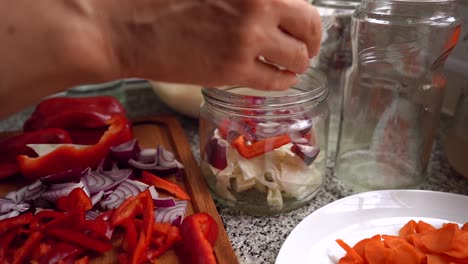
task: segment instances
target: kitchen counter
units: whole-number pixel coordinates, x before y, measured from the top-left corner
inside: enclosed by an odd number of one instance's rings
[[[333,160],[329,158],[325,184],[313,200],[303,207],[290,213],[275,216],[261,217],[250,216],[238,211],[231,210],[219,204],[217,206],[236,253],[241,263],[273,263],[283,243],[289,234],[300,221],[317,209],[329,203],[354,193],[336,179],[333,170]],[[198,121],[178,114],[170,109],[145,85],[139,85],[125,91],[125,105],[130,117],[145,115],[170,114],[177,116],[184,129],[191,144],[191,148],[197,162],[199,161]],[[419,189],[439,191],[468,195],[468,180],[458,175],[451,170],[444,154],[442,144],[444,132],[448,123],[448,118],[444,118],[431,158],[427,180]],[[21,129],[22,125],[32,112],[33,108],[28,108],[0,122],[0,131],[15,130]]]

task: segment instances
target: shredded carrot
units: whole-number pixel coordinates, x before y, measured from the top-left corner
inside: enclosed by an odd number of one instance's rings
[[[339,260],[338,264],[375,264],[373,263],[399,264],[468,264],[468,222],[461,227],[455,223],[446,223],[439,228],[437,228],[423,221],[419,221],[409,220],[399,231],[398,236],[386,235],[376,235],[370,238],[363,239],[351,247],[342,240],[337,238],[336,242],[347,252],[345,256]]]

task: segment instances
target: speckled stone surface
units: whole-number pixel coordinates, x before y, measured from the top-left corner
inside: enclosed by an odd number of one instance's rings
[[[326,180],[325,184],[313,200],[301,208],[289,213],[275,216],[261,217],[250,216],[238,211],[234,211],[219,204],[217,206],[231,240],[234,249],[241,263],[273,263],[283,243],[289,234],[300,221],[317,209],[329,203],[352,194],[353,190],[345,186],[336,179],[333,170],[333,160],[329,158]],[[139,87],[126,91],[126,106],[130,117],[143,115],[172,114],[177,116],[184,129],[191,144],[191,148],[196,159],[199,163],[198,124],[197,120],[181,116],[167,107],[151,90],[144,87]],[[444,131],[448,122],[442,122],[442,126],[434,147],[429,167],[428,178],[420,188],[423,189],[455,193],[468,195],[468,180],[458,175],[452,171],[445,157],[442,146]],[[0,131],[21,129],[22,124],[31,113],[31,108],[22,111],[0,122]]]

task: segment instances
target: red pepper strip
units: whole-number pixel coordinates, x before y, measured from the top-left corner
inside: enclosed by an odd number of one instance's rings
[[[140,231],[140,238],[137,244],[133,255],[132,262],[133,264],[141,263],[147,259],[145,254],[151,242],[153,230],[154,218],[154,204],[150,193],[148,189],[138,194],[137,198],[140,202],[142,206],[141,210],[143,218],[143,225]]]
[[[176,244],[182,241],[182,237],[179,230],[176,226],[171,226],[169,232],[165,238],[164,243],[163,245],[155,250],[152,250],[147,253],[147,257],[149,260],[153,260],[161,256],[167,251],[173,247]]]
[[[125,251],[130,255],[135,250],[137,243],[137,231],[136,227],[135,222],[129,219],[128,219],[122,223],[122,226],[125,230],[125,232],[122,246]]]
[[[240,155],[248,159],[256,157],[266,153],[291,142],[289,135],[282,135],[261,140],[252,142],[252,144],[247,144],[245,138],[241,135],[232,142],[232,147],[236,148]]]
[[[46,254],[41,260],[43,261],[40,263],[60,263],[61,260],[65,263],[69,263],[66,261],[72,260],[85,253],[86,250],[74,244],[68,243],[63,241],[59,241],[54,239],[49,244],[50,250],[46,252]]]
[[[141,178],[137,179],[140,181],[149,185],[153,185],[157,188],[162,189],[170,193],[180,199],[185,200],[190,200],[190,198],[188,194],[178,185],[170,181],[166,180],[151,173],[147,171],[142,171]]]
[[[21,214],[15,217],[8,218],[1,220],[0,221],[0,235],[4,235],[3,234],[11,229],[23,226],[24,225],[29,224],[33,218],[33,217],[32,213],[24,213],[26,214]]]
[[[98,113],[109,119],[114,115],[125,115],[125,108],[115,97],[109,96],[94,96],[90,97],[78,97],[80,98],[64,97],[50,98],[39,103],[29,119],[24,123],[24,131],[36,130],[40,128],[48,127],[51,121],[64,114],[80,112],[88,113],[92,112]],[[59,123],[53,124],[59,127],[64,128],[63,124]],[[73,120],[62,120],[66,122],[73,122]],[[87,124],[84,124],[88,127],[92,127]],[[82,126],[83,124],[78,124],[78,125]]]
[[[110,238],[108,234],[110,228],[110,224],[106,221],[99,219],[96,219],[92,220],[84,220],[78,228],[82,231],[89,231],[91,236],[99,239],[110,240]]]
[[[3,179],[4,179],[20,174],[20,169],[18,164],[15,160],[14,162],[9,162],[1,163],[0,166],[0,180]]]
[[[27,147],[27,144],[51,144],[72,143],[72,140],[68,132],[62,129],[56,128],[47,128],[42,130],[28,132],[24,132],[18,135],[10,137],[0,142],[0,153],[1,161],[10,161],[16,162],[16,156],[21,155],[26,155],[32,157],[36,157],[37,155],[31,148]]]
[[[156,236],[166,236],[169,232],[172,225],[170,223],[166,223],[154,222],[153,225],[153,235]]]
[[[22,174],[27,178],[33,180],[52,174],[72,169],[83,169],[89,167],[96,168],[100,162],[107,154],[110,147],[126,142],[132,138],[132,134],[129,121],[125,117],[117,115],[111,118],[108,122],[109,128],[96,145],[78,148],[71,145],[62,146],[47,154],[37,158],[33,158],[22,155],[17,157]]]
[[[2,234],[0,242],[0,249],[1,253],[0,256],[0,263],[4,263],[2,259],[2,256],[2,255],[6,255],[7,252],[9,252],[9,249],[12,242],[16,236],[19,228],[14,228]],[[6,256],[3,257],[4,259]]]
[[[218,232],[217,224],[211,216],[205,213],[196,213],[198,214],[191,215],[184,219],[180,227],[180,231],[182,236],[182,240],[181,245],[178,246],[176,251],[179,256],[184,259],[184,262],[193,264],[202,263],[216,263],[216,258],[213,253],[213,248],[212,244],[216,241]]]
[[[44,231],[51,228],[62,227],[77,228],[81,227],[85,219],[85,215],[84,211],[80,210],[76,210],[66,213],[62,213],[62,216],[58,217],[55,219],[47,223],[40,226],[39,229],[40,231]]]
[[[81,258],[75,261],[74,260],[74,264],[88,264],[89,262],[89,257],[87,256],[85,256]]]
[[[109,242],[105,242],[91,237],[79,231],[67,228],[58,227],[54,227],[45,230],[44,233],[46,234],[62,240],[66,242],[69,242],[90,250],[101,253],[108,251],[112,249],[112,244]]]
[[[154,210],[154,203],[150,193],[148,189],[144,191],[139,193],[137,197],[140,201],[143,207],[142,206],[143,222],[144,226],[143,226],[146,238],[145,245],[146,243],[146,247],[148,247],[151,241],[152,236],[153,232],[153,225],[155,221]]]
[[[108,211],[107,211],[100,214],[96,219],[107,221],[109,220],[114,213],[115,211],[115,209],[113,209]]]
[[[46,211],[41,211],[35,214],[30,224],[30,228],[34,230],[39,228],[44,224],[58,218],[62,218],[64,215],[64,213],[50,210],[44,210]]]
[[[145,260],[145,254],[148,248],[146,244],[146,238],[145,234],[143,230],[140,231],[140,236],[133,255],[131,264],[139,264],[144,262]]]
[[[40,242],[44,236],[42,233],[37,231],[38,232],[33,232],[27,239],[21,248],[18,249],[14,256],[13,264],[17,264],[24,263],[27,261],[29,256],[37,246],[39,246]]]
[[[66,211],[76,210],[77,209],[85,211],[89,210],[93,207],[92,202],[90,198],[82,188],[75,188],[70,192],[68,196],[64,197],[60,197],[57,201],[56,205],[59,210]]]
[[[118,207],[112,215],[110,219],[110,223],[112,227],[114,227],[122,224],[127,220],[135,218],[141,211],[142,209],[142,205],[140,201],[134,196],[130,196]]]

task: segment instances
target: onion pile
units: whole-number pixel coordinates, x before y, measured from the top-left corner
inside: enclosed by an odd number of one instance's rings
[[[141,149],[135,139],[111,148],[108,157],[104,158],[96,170],[89,168],[82,170],[73,169],[44,177],[16,191],[8,193],[4,198],[0,198],[0,220],[16,216],[29,210],[38,211],[45,209],[55,209],[55,203],[59,197],[67,196],[74,188],[82,188],[92,201],[93,209],[86,213],[89,219],[94,219],[104,211],[110,210],[118,207],[130,196],[135,196],[148,188],[154,201],[156,218],[157,221],[173,223],[179,225],[184,217],[188,201],[178,201],[171,197],[165,198],[160,197],[155,187],[139,181],[136,177],[143,168],[155,172],[164,172],[163,175],[168,175],[172,173],[181,173],[182,164],[175,159],[175,155],[160,145],[155,148]]]

